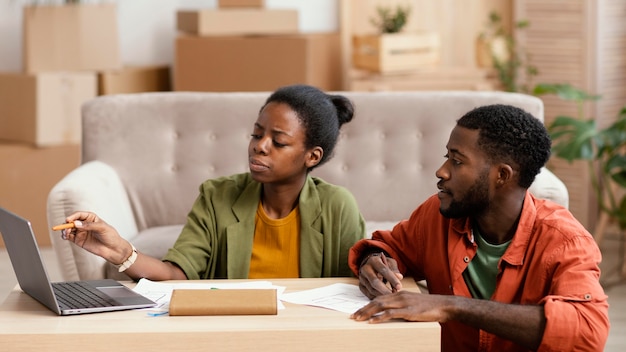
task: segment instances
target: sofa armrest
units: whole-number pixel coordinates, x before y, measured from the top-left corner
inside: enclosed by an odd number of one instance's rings
[[[558,177],[545,167],[544,166],[536,177],[535,180],[529,189],[532,194],[539,198],[551,200],[558,204],[562,205],[563,207],[568,208],[569,204],[569,197],[567,187]]]
[[[47,203],[47,218],[50,229],[53,225],[64,223],[66,217],[76,211],[88,211],[95,212],[101,218],[116,229],[124,237],[129,239],[138,232],[136,223],[126,191],[116,171],[108,165],[99,161],[93,161],[84,164],[73,170],[55,185],[49,193]],[[105,277],[105,260],[71,243],[60,238],[60,232],[49,230],[53,247],[57,255],[61,272],[64,280],[91,279],[101,279]]]

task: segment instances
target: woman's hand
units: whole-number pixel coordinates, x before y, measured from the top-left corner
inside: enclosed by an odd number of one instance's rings
[[[62,238],[72,242],[90,252],[102,257],[113,264],[119,264],[123,262],[130,256],[132,249],[130,243],[120,236],[117,230],[98,217],[95,213],[81,211],[72,214],[66,218],[66,223],[73,223],[75,227],[62,230]]]

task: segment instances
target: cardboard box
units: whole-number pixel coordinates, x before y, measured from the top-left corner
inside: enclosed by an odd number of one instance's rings
[[[218,0],[218,7],[221,8],[243,7],[254,8],[263,8],[265,5],[265,0]]]
[[[80,147],[76,145],[67,145],[45,148],[38,148],[24,144],[14,143],[0,143],[0,163],[5,166],[0,169],[0,205],[30,221],[36,236],[39,246],[51,246],[48,228],[47,217],[47,197],[53,186],[80,163]],[[4,244],[0,238],[0,246],[4,247]]]
[[[98,74],[98,95],[120,94],[161,91],[171,91],[171,85],[170,70],[169,66],[144,66],[130,67],[125,67],[120,70],[100,72]]]
[[[414,70],[427,65],[438,64],[440,57],[439,49],[440,47],[439,35],[435,32],[426,32],[422,33],[400,33],[376,35],[358,35],[353,37],[353,63],[354,67],[383,73]]]
[[[181,10],[177,12],[177,29],[186,33],[200,36],[241,35],[290,34],[294,34],[298,32],[298,10],[273,10],[249,8],[230,8],[232,9],[212,10],[214,9],[200,10]]]
[[[281,86],[298,83],[313,85],[325,90],[340,90],[342,85],[342,77],[339,34],[334,33],[324,34],[305,34],[285,36],[219,37],[203,37],[181,36],[176,39],[176,54],[174,74],[174,89],[180,91],[272,91]]]
[[[32,75],[15,73],[0,73],[0,141],[25,142],[37,146],[52,146],[66,144],[79,144],[81,139],[81,106],[83,102],[96,97],[97,82],[96,73],[80,72],[51,72]]]
[[[24,7],[23,16],[23,52],[24,72],[31,73],[65,70],[71,71],[92,70],[109,70],[121,68],[121,63],[118,33],[117,12],[115,4],[106,2],[93,4],[55,5],[33,5]]]

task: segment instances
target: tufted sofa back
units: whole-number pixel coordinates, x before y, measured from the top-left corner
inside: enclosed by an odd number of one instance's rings
[[[82,164],[97,159],[115,168],[126,190],[139,229],[182,223],[198,192],[198,187],[205,179],[247,171],[247,148],[254,121],[269,93],[226,93],[169,92],[110,96],[100,97],[85,104],[83,110]],[[442,163],[449,134],[457,119],[472,108],[486,104],[503,103],[520,107],[543,120],[543,104],[538,98],[514,93],[449,91],[445,92],[341,92],[355,104],[356,114],[354,120],[344,126],[333,158],[312,173],[329,182],[345,186],[352,191],[367,221],[396,221],[407,217],[416,206],[436,191],[435,171]]]

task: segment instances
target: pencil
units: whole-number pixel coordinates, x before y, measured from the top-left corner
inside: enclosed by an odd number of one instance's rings
[[[54,226],[52,228],[53,231],[59,231],[65,229],[74,228],[75,226],[73,222],[71,223],[67,223]]]
[[[386,256],[384,252],[381,252],[380,255],[382,263],[387,267],[388,267],[387,257]],[[397,292],[396,288],[392,285],[391,286],[391,291],[393,292]],[[387,284],[387,280],[385,279],[383,279],[383,283]]]
[[[382,253],[381,251],[380,255],[382,263],[386,266],[388,266],[386,258],[386,256],[383,251]]]

